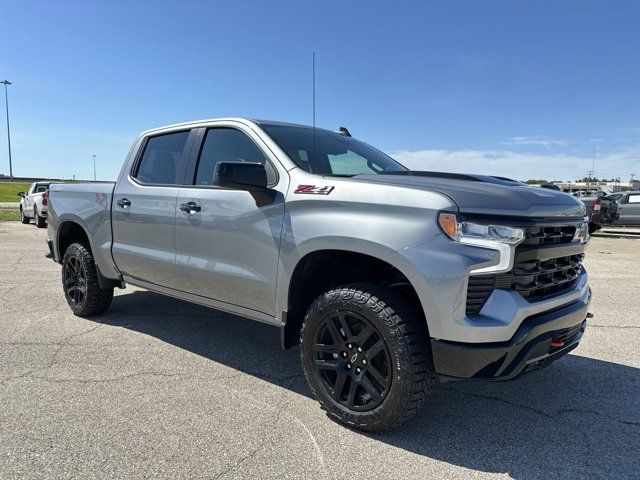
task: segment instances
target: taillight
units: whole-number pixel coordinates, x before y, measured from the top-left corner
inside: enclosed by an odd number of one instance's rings
[[[42,198],[42,205],[45,206],[49,203],[47,203],[48,190],[44,192],[43,191]]]
[[[601,210],[601,206],[602,202],[600,198],[597,198],[594,203],[593,208],[594,211],[599,211]]]

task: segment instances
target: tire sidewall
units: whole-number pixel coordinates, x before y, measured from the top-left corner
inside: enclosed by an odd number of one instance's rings
[[[357,291],[350,291],[350,298],[344,295],[344,291],[334,290],[326,293],[316,300],[309,310],[305,318],[303,331],[301,333],[301,353],[303,365],[310,385],[316,396],[328,413],[351,425],[371,427],[378,423],[385,423],[404,402],[410,391],[410,372],[406,372],[411,366],[403,337],[395,321],[386,309],[381,309],[369,296]],[[391,362],[390,366],[392,377],[391,387],[382,403],[372,410],[363,412],[351,410],[335,401],[327,391],[317,376],[314,361],[313,345],[318,328],[326,316],[337,310],[350,311],[363,316],[376,328],[386,344]]]

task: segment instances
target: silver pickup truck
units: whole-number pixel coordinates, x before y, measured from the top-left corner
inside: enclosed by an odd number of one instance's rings
[[[411,171],[380,151],[352,137],[345,127],[338,132],[287,123],[231,118],[187,123],[146,131],[136,140],[115,183],[52,184],[50,188],[48,239],[49,255],[62,265],[62,286],[70,308],[78,316],[92,316],[108,310],[115,289],[128,284],[279,326],[284,349],[300,344],[301,363],[311,389],[329,415],[353,427],[372,431],[389,429],[416,413],[435,381],[507,380],[542,367],[575,348],[584,333],[591,292],[582,262],[589,231],[583,203],[569,195],[490,176]]]

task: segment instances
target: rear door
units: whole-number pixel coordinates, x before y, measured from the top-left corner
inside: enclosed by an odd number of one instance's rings
[[[186,183],[179,193],[177,206],[193,202],[199,209],[188,211],[176,210],[176,275],[179,279],[181,290],[204,297],[275,316],[275,289],[280,237],[284,215],[284,197],[288,182],[287,173],[278,174],[277,161],[255,132],[245,126],[221,124],[221,127],[202,129],[199,134],[202,139],[196,142]],[[213,177],[217,164],[222,161],[262,162],[267,169],[270,188],[267,193],[256,194],[246,191],[213,186]]]
[[[140,280],[165,287],[175,287],[175,225],[176,199],[185,175],[192,138],[191,130],[187,129],[146,137],[129,173],[122,176],[115,189],[112,209],[113,239],[112,253],[115,263],[126,279]]]
[[[640,225],[640,193],[628,193],[622,200],[618,208],[618,212],[620,216],[620,223],[627,225]]]

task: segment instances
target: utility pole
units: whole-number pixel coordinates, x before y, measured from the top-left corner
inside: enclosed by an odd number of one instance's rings
[[[93,158],[94,175],[94,181],[96,181],[96,156],[94,153]]]
[[[11,144],[10,135],[9,112],[7,86],[13,84],[7,80],[4,80],[0,83],[4,84],[5,92],[6,115],[7,129],[8,144],[9,164],[10,181],[13,181],[12,165]]]
[[[588,179],[589,183],[593,182],[593,175],[595,172],[595,163],[596,151],[594,148],[593,152],[592,167],[592,169],[587,172],[588,176]]]

